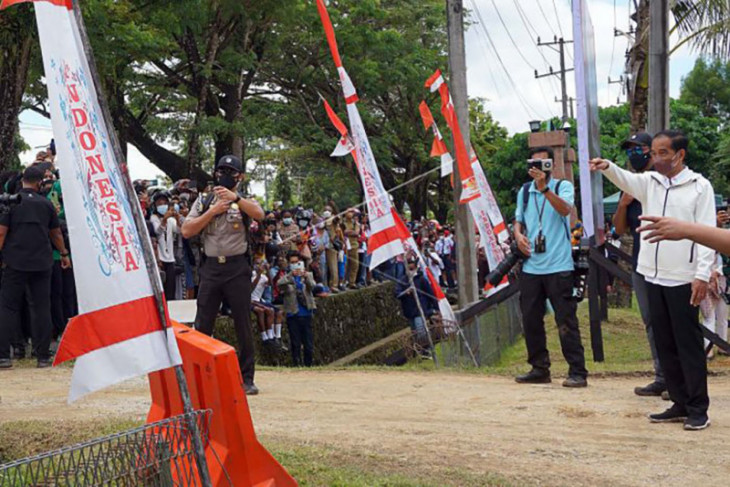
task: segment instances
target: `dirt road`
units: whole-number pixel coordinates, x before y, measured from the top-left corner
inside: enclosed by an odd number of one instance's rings
[[[679,425],[651,425],[645,418],[646,413],[663,410],[666,402],[634,396],[631,389],[645,379],[626,378],[594,379],[586,390],[567,390],[555,384],[542,386],[518,386],[508,378],[442,373],[346,371],[261,371],[256,377],[263,394],[249,400],[256,427],[261,435],[296,444],[324,445],[358,453],[377,452],[417,466],[462,469],[475,473],[488,472],[501,474],[519,484],[588,486],[679,485],[724,485],[730,472],[730,376],[710,378],[712,428],[702,432],[684,432]],[[136,380],[68,406],[65,401],[71,370],[48,370],[21,369],[0,374],[0,422],[24,419],[84,419],[114,415],[143,417],[149,402],[145,380]]]

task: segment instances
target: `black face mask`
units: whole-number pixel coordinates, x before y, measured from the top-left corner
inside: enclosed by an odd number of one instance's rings
[[[634,170],[638,172],[642,172],[647,166],[651,158],[650,153],[645,153],[639,154],[633,153],[629,158],[630,163]]]
[[[237,181],[235,177],[231,174],[227,173],[223,173],[218,175],[216,180],[217,184],[227,189],[231,190],[237,185]]]

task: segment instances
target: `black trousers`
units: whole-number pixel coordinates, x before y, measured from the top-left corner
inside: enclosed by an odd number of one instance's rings
[[[167,301],[171,301],[175,299],[177,279],[175,268],[175,263],[162,262],[162,264],[165,275],[165,279],[163,285],[165,297]]]
[[[52,270],[33,272],[20,271],[10,268],[5,268],[2,277],[2,284],[0,288],[0,359],[10,359],[10,349],[11,343],[16,343],[21,332],[21,313],[24,301],[27,299],[29,303],[31,336],[34,354],[39,359],[50,359],[50,347],[52,332],[50,297],[51,293],[51,278]]]
[[[313,343],[312,316],[287,316],[287,323],[290,339],[290,345],[293,363],[297,367],[302,365],[302,346],[303,348],[303,364],[307,367],[311,367],[313,362]]]
[[[248,256],[237,256],[231,258],[227,258],[226,263],[219,263],[217,258],[207,258],[200,271],[200,286],[197,301],[198,306],[196,322],[196,329],[208,335],[212,335],[214,325],[224,297],[228,302],[236,331],[239,348],[239,364],[245,384],[253,384],[255,369],[254,342],[250,320],[251,304],[251,270],[248,260]]]
[[[536,370],[549,371],[551,363],[547,348],[544,318],[546,310],[546,299],[549,299],[555,313],[563,356],[569,365],[569,376],[586,378],[588,373],[585,367],[584,349],[582,344],[577,316],[577,303],[573,296],[573,272],[566,272],[542,275],[524,273],[520,275],[519,284],[521,293],[520,302],[523,320],[523,326],[528,354],[528,362]]]
[[[690,304],[691,292],[691,284],[675,287],[667,287],[654,284],[646,281],[650,315],[650,322],[653,332],[658,356],[671,400],[679,406],[685,408],[689,416],[701,416],[706,414],[709,407],[706,358],[703,346],[703,336],[699,319],[699,309]]]

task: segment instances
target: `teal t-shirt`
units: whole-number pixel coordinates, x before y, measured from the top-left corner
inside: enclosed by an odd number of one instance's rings
[[[523,189],[521,188],[518,194],[515,220],[527,228],[526,234],[531,244],[533,252],[531,257],[523,263],[523,272],[531,274],[542,275],[572,271],[574,268],[569,228],[570,216],[564,217],[557,212],[543,194],[538,191],[534,182],[529,186],[527,207],[523,213]],[[560,184],[558,196],[569,204],[574,205],[574,187],[569,181],[563,180]],[[542,230],[546,243],[546,253],[535,254],[535,243],[540,230],[540,212],[544,204],[542,215]],[[551,178],[548,182],[548,186],[554,193],[558,181]]]

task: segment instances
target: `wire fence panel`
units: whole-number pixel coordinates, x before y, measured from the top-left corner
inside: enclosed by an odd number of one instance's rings
[[[100,438],[52,452],[11,462],[0,466],[0,487],[71,487],[104,486],[122,487],[141,486],[147,487],[200,486],[192,443],[192,434],[189,426],[191,418],[198,424],[203,443],[207,444],[209,427],[210,411],[204,410],[178,416],[120,433]]]
[[[493,365],[499,360],[504,349],[515,342],[522,333],[522,326],[521,313],[519,305],[519,294],[517,293],[490,307],[478,315],[470,319],[468,323],[461,323],[465,335],[469,339],[472,351],[480,366]],[[438,346],[441,357],[445,366],[473,366],[471,355],[460,336],[454,336],[450,339],[441,342]]]

